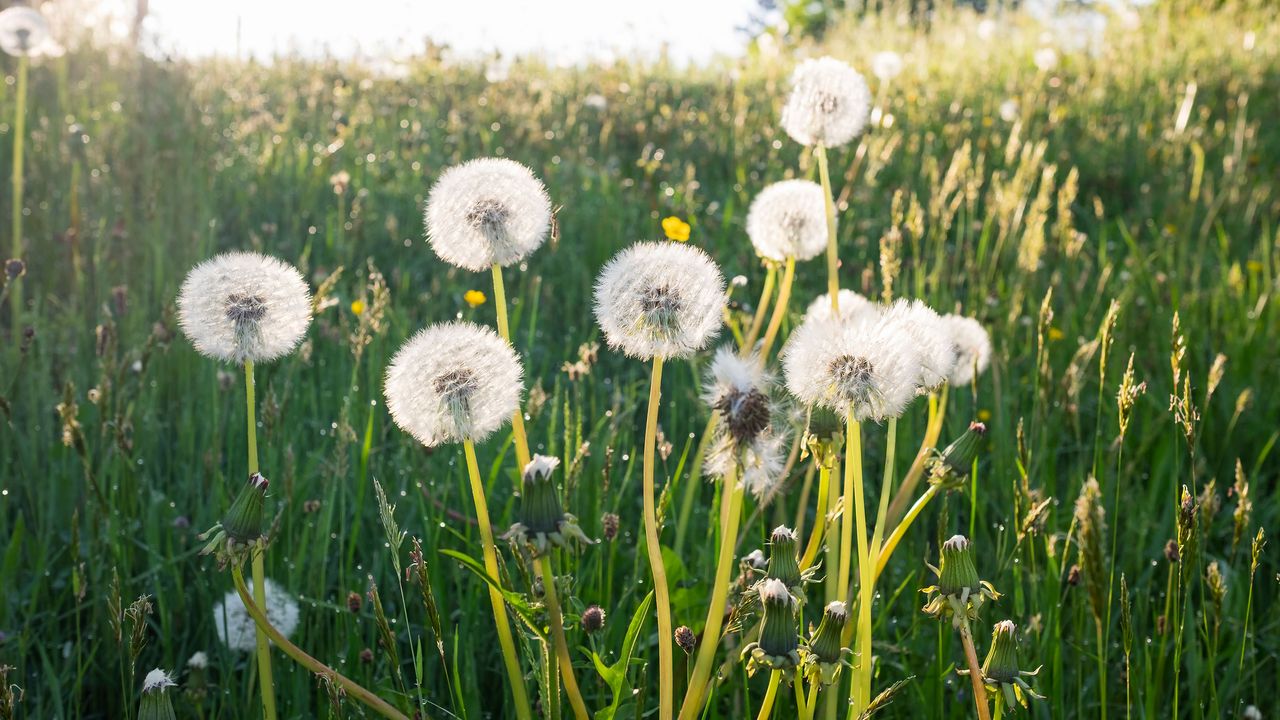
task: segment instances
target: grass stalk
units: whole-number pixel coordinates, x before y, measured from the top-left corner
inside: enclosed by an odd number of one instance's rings
[[[550,554],[543,553],[539,560],[539,570],[543,581],[544,596],[561,676],[567,696],[577,720],[589,720],[590,716],[580,691],[573,669],[563,625],[563,618],[555,585],[555,576],[551,566]]]
[[[827,529],[827,510],[829,502],[831,468],[824,463],[819,466],[819,485],[815,516],[815,523],[805,550],[800,560],[799,568],[803,571],[812,566],[822,545]]]

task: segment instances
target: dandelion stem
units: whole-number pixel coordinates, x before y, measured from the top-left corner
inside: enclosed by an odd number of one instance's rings
[[[262,628],[258,627],[256,631],[256,655],[264,718],[268,720],[275,720],[276,716],[273,677],[268,639]],[[252,360],[246,359],[244,363],[247,423],[247,450],[248,468],[250,476],[259,472],[256,432],[256,410],[254,364]],[[251,561],[254,599],[259,606],[265,608],[265,543],[253,552]]]
[[[702,485],[698,481],[702,476],[702,469],[707,452],[716,427],[720,418],[719,412],[713,410],[699,440],[689,475],[689,480],[686,484],[676,529],[675,552],[679,557],[682,553],[697,490]]]
[[[674,642],[668,585],[662,556],[657,519],[654,471],[657,424],[661,390],[663,360],[660,356],[653,359],[652,371],[647,413],[643,465],[643,495],[646,548],[654,583],[655,600],[657,608],[660,687],[660,720],[670,720],[673,716],[674,705],[673,646]]]
[[[500,336],[509,343],[512,343],[508,317],[505,288],[500,265],[494,264],[492,270],[494,297],[497,319],[497,325]],[[519,405],[512,417],[512,428],[517,461],[520,470],[527,466],[531,459],[530,451],[524,424],[523,407]]]
[[[928,417],[925,434],[920,447],[912,464],[904,478],[889,507],[888,516],[891,522],[896,522],[901,515],[923,475],[928,458],[936,446],[944,422],[950,386],[944,384],[940,392],[928,394]]]
[[[812,717],[809,708],[809,702],[805,692],[804,675],[799,665],[794,670],[795,674],[794,687],[796,691],[796,699],[798,720],[808,720]],[[817,691],[816,685],[812,691],[815,695]]]
[[[962,618],[959,630],[969,669],[969,673],[974,693],[975,706],[979,720],[990,720],[990,716],[983,679],[981,667],[978,660],[969,622],[967,618]]]
[[[265,633],[279,648],[296,661],[316,674],[325,677],[341,686],[347,694],[353,696],[384,717],[394,720],[409,720],[405,715],[370,691],[311,656],[286,638],[275,628],[271,625],[263,610],[250,594],[245,584],[242,570],[238,567],[233,567],[232,571],[234,583],[241,600],[260,632]]]
[[[858,529],[858,557],[861,564],[867,555],[867,537],[865,531],[865,511],[863,491],[860,425],[849,407],[846,424],[847,440],[846,445],[848,454],[844,471],[841,532],[841,547],[837,586],[837,600],[848,601],[850,586],[851,562],[853,555],[853,538],[855,521]],[[852,499],[856,517],[850,516],[848,505]]]
[[[937,486],[930,485],[923,495],[915,502],[901,522],[897,525],[878,553],[875,571],[876,580],[881,575],[887,565],[889,559],[911,525],[931,500],[937,493]]]
[[[559,659],[560,673],[575,716],[578,720],[589,720],[590,716],[583,699],[574,673],[563,626],[563,620],[555,585],[555,578],[551,565],[550,555],[544,553],[540,558],[539,567],[543,582],[545,600],[550,622],[556,653]]]
[[[766,314],[771,303],[773,291],[776,283],[777,273],[777,265],[769,260],[766,264],[766,275],[752,322],[740,348],[741,353],[749,353],[753,347],[763,325]]]
[[[878,574],[873,566],[878,564],[880,545],[885,524],[890,491],[894,474],[897,418],[890,418],[887,427],[886,452],[883,478],[876,521],[869,550],[865,553],[860,552],[859,567],[861,573],[858,636],[859,652],[858,667],[861,678],[858,687],[860,695],[854,706],[859,713],[866,709],[870,702],[872,667],[872,605],[875,581]],[[870,562],[871,557],[876,557],[877,563]],[[860,540],[864,530],[859,528]],[[858,494],[862,494],[859,487]]]
[[[833,315],[839,316],[839,289],[837,240],[835,211],[830,180],[826,149],[824,143],[819,143],[815,148],[824,200],[828,239],[826,252],[828,276],[828,289]]]
[[[502,594],[494,585],[488,585],[488,591],[508,679],[515,703],[516,716],[522,720],[531,720],[532,714],[510,627]],[[494,582],[499,582],[499,569],[493,533],[473,442],[467,438],[463,443],[467,468],[481,536],[485,569]]]
[[[826,532],[828,499],[831,469],[826,463],[821,463],[819,469],[819,486],[815,517],[815,523],[805,550],[799,564],[801,571],[806,570],[813,565]]]
[[[765,720],[771,716],[773,707],[778,691],[779,683],[781,676],[781,671],[776,669],[771,671],[768,687],[757,716],[757,720]]]
[[[776,339],[782,322],[786,314],[795,272],[795,257],[787,257],[782,279],[778,293],[778,301],[774,308],[762,342],[758,360],[762,366],[767,362],[773,344]]]
[[[725,487],[728,491],[727,506],[722,515],[720,543],[712,595],[693,672],[680,713],[681,720],[691,720],[701,715],[707,686],[720,640],[720,634],[734,562],[734,547],[741,515],[743,490],[734,472],[724,478]]]
[[[29,59],[25,54],[19,54],[17,62],[17,72],[15,106],[12,181],[12,258],[21,258],[23,254],[22,230],[23,222],[22,210],[24,183],[24,149]],[[23,298],[21,278],[14,278],[10,283],[10,301],[12,316],[12,333],[16,344],[22,333],[21,318],[23,306]]]

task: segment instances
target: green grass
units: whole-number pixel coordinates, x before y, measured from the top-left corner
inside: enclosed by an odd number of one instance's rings
[[[973,715],[958,639],[919,611],[940,537],[972,533],[982,574],[1004,594],[974,631],[984,654],[992,622],[1008,617],[1020,625],[1024,666],[1042,665],[1035,717],[1098,717],[1104,682],[1111,717],[1237,717],[1251,704],[1274,716],[1280,633],[1274,546],[1251,581],[1249,540],[1280,519],[1277,484],[1280,215],[1280,16],[1263,2],[1210,8],[1180,4],[1145,11],[1136,30],[1113,29],[1099,54],[1066,53],[1053,74],[1032,65],[1039,29],[1015,19],[989,42],[975,39],[976,16],[944,10],[926,30],[889,13],[843,22],[816,48],[786,48],[782,57],[690,71],[659,64],[558,70],[521,62],[497,85],[478,67],[418,57],[393,78],[339,61],[161,63],[90,43],[32,67],[27,129],[25,317],[35,340],[3,346],[0,383],[6,425],[0,437],[0,661],[22,693],[16,717],[131,717],[142,675],[154,666],[181,670],[193,651],[209,652],[208,693],[174,695],[179,717],[253,717],[259,713],[252,659],[217,641],[211,608],[232,586],[195,537],[221,518],[245,472],[244,401],[237,371],[198,356],[175,328],[173,298],[189,266],[225,248],[258,249],[295,262],[315,284],[344,267],[300,354],[259,368],[260,448],[277,524],[266,572],[302,599],[301,647],[388,698],[419,675],[431,716],[506,717],[509,702],[482,582],[443,550],[480,556],[460,447],[425,451],[388,421],[379,384],[391,353],[418,327],[458,316],[492,324],[492,302],[471,310],[461,295],[490,281],[441,264],[422,240],[420,205],[441,169],[471,157],[501,154],[533,166],[558,206],[559,238],[507,276],[514,336],[531,384],[546,393],[528,424],[534,449],[566,460],[565,505],[596,538],[604,511],[622,516],[618,538],[560,559],[574,577],[563,595],[571,642],[616,661],[631,617],[650,590],[638,508],[647,368],[602,349],[590,374],[573,381],[561,368],[580,344],[602,340],[589,311],[592,278],[608,256],[636,239],[659,237],[661,217],[680,215],[728,274],[749,278],[734,298],[748,312],[765,274],[743,233],[747,204],[766,183],[815,173],[814,160],[776,127],[795,53],[826,51],[862,67],[881,48],[909,53],[905,72],[878,95],[893,123],[832,154],[844,287],[880,293],[879,240],[896,224],[903,236],[896,292],[979,317],[992,333],[996,359],[975,387],[953,391],[942,443],[981,415],[992,428],[972,489],[932,504],[906,537],[877,586],[875,691],[913,675],[887,716],[946,718]],[[673,544],[690,462],[707,415],[697,396],[707,356],[667,366],[660,425],[673,451],[659,466],[668,544]],[[715,565],[716,487],[699,484],[680,555],[668,554],[675,623],[701,627]],[[1078,555],[1072,505],[1091,473],[1099,479],[1106,516],[1102,665],[1086,582],[1067,582]],[[397,577],[372,482],[384,485],[400,528],[421,540],[442,622],[445,672],[416,584]],[[652,617],[641,630],[621,717],[657,716],[657,658]],[[274,677],[284,718],[329,713],[324,686],[277,651]],[[496,526],[512,523],[514,462],[508,433],[478,447]],[[1211,499],[1198,510],[1195,550],[1182,558],[1184,590],[1168,603],[1171,567],[1165,559],[1182,486]],[[741,718],[758,706],[767,681],[732,663],[708,716]],[[798,517],[804,467],[775,504],[746,508],[744,553],[763,544],[769,528]],[[360,358],[353,354],[351,301],[370,297],[371,273],[384,275],[391,301]],[[1189,444],[1170,409],[1174,312],[1187,348],[1180,367],[1198,416]],[[135,664],[111,617],[141,594],[152,598]],[[1121,447],[1115,397],[1131,352],[1136,381],[1147,383]],[[397,650],[381,646],[371,602],[353,615],[345,598],[378,584]],[[922,401],[898,423],[900,474],[925,429]],[[574,652],[589,707],[605,707],[613,697],[582,652]],[[0,85],[0,167],[11,165],[13,85]],[[825,289],[821,259],[799,267],[794,309]],[[1237,462],[1254,503],[1234,546]],[[605,631],[588,639],[575,618],[591,602],[610,613]],[[1101,380],[1096,340],[1112,300],[1119,308]],[[866,430],[867,478],[882,471],[884,429]],[[1216,560],[1229,588],[1218,610],[1204,579]],[[506,555],[512,589],[527,593],[533,575]],[[328,178],[345,169],[352,185],[338,197]],[[1131,664],[1120,623],[1131,602]],[[539,651],[526,631],[526,670],[537,667]],[[777,717],[793,712],[793,694],[782,687]],[[998,110],[1007,98],[1019,104],[1012,124]],[[604,111],[583,104],[593,92],[608,99]],[[1035,523],[1026,514],[1050,499]]]

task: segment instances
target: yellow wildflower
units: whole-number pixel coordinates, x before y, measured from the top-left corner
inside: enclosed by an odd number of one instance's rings
[[[1060,329],[1056,327],[1050,327],[1048,334],[1050,341],[1058,341],[1062,340],[1065,336],[1064,332]]]
[[[689,241],[691,226],[676,216],[670,216],[662,219],[662,227],[667,238],[674,241],[683,242]]]
[[[989,422],[992,416],[991,410],[985,409],[980,409],[977,414],[978,418],[981,422]]]
[[[351,303],[351,311],[358,316],[362,314],[366,308],[366,304],[364,300],[358,299]]]
[[[464,300],[470,307],[475,308],[485,303],[487,299],[485,294],[478,290],[473,289],[467,291],[463,297]]]

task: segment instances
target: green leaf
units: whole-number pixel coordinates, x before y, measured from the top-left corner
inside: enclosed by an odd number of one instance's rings
[[[617,714],[622,700],[630,698],[630,687],[626,681],[626,673],[631,661],[639,634],[648,616],[653,600],[652,590],[639,605],[630,622],[618,660],[612,665],[606,665],[597,653],[592,653],[592,659],[597,671],[611,690],[613,696],[610,706],[597,712],[595,716],[595,720],[613,720]]]
[[[520,594],[504,589],[495,579],[490,576],[480,562],[465,554],[454,550],[446,549],[441,549],[440,553],[458,561],[467,569],[471,571],[481,578],[493,588],[497,589],[506,603],[535,635],[547,642],[546,632],[536,619],[534,610]]]

